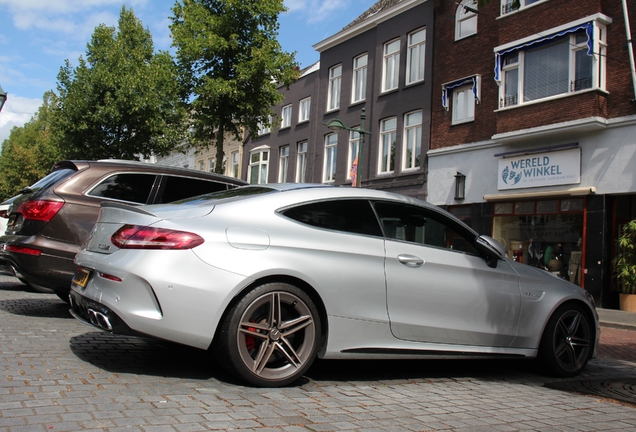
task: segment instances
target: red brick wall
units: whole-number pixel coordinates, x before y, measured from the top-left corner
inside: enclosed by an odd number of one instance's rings
[[[454,39],[456,3],[444,0],[437,0],[434,50],[433,94],[431,136],[431,149],[489,140],[493,135],[596,116],[607,118],[613,118],[636,114],[636,105],[631,102],[634,98],[628,53],[625,48],[626,37],[621,0],[551,0],[500,18],[500,0],[492,0],[479,10],[477,34],[458,41]],[[614,22],[607,27],[606,92],[599,91],[583,93],[545,102],[498,111],[498,87],[494,79],[494,55],[493,48],[600,12],[610,17]],[[481,103],[475,107],[475,122],[451,126],[451,111],[445,111],[441,104],[442,84],[475,74],[481,74]],[[630,26],[636,30],[636,5],[631,1]]]

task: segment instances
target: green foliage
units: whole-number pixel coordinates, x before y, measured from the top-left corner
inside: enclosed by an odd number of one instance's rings
[[[278,31],[278,15],[286,10],[282,0],[184,0],[175,2],[171,28],[182,83],[187,90],[191,103],[193,143],[205,146],[216,138],[216,173],[222,170],[224,132],[230,132],[239,140],[243,129],[255,135],[259,122],[266,124],[272,112],[271,107],[282,101],[283,95],[277,90],[280,85],[288,86],[298,78],[298,66],[294,60],[295,54],[283,52],[277,39]]]
[[[23,188],[31,185],[49,173],[53,164],[62,158],[62,154],[54,144],[53,133],[50,126],[50,119],[52,110],[55,103],[55,95],[51,92],[47,92],[44,96],[42,105],[32,119],[21,127],[14,127],[11,131],[9,138],[4,141],[0,155],[0,202],[16,195]]]
[[[180,144],[186,133],[186,106],[181,102],[183,94],[179,85],[176,65],[168,52],[155,53],[150,33],[135,16],[132,10],[124,6],[121,11],[117,29],[103,25],[96,27],[86,51],[86,59],[80,57],[78,66],[73,70],[68,59],[58,75],[59,98],[54,118],[54,126],[60,133],[60,148],[64,148],[67,158],[86,159],[116,158],[135,159],[140,155],[147,157],[152,153],[164,156]]]
[[[624,225],[620,236],[618,240],[619,252],[613,260],[615,274],[619,284],[621,292],[625,294],[636,294],[636,220],[633,220]]]

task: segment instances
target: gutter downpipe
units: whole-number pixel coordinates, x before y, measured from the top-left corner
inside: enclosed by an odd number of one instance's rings
[[[624,15],[628,48],[631,69],[631,73],[634,90],[634,99],[632,99],[632,102],[636,101],[636,73],[634,57],[634,51],[631,37],[631,33],[627,5],[627,0],[622,0],[623,11]]]

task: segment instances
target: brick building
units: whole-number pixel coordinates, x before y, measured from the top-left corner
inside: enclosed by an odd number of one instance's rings
[[[480,9],[473,0],[458,2],[437,0],[435,10],[436,15],[431,144],[429,154],[429,201],[447,208],[482,232],[489,233],[505,246],[511,258],[546,269],[587,289],[602,307],[617,307],[617,296],[613,284],[611,261],[621,223],[636,218],[636,121],[635,88],[632,82],[633,67],[625,22],[636,24],[636,12],[619,0],[521,0],[518,8],[508,0],[493,0]],[[455,192],[458,180],[461,187],[458,196]]]
[[[426,171],[425,156],[430,140],[430,108],[432,88],[432,44],[434,17],[432,1],[416,0],[382,0],[340,32],[313,46],[320,52],[320,62],[302,72],[302,77],[288,89],[280,88],[286,99],[274,108],[276,127],[263,129],[257,137],[251,137],[246,141],[244,152],[246,159],[244,172],[249,182],[301,181],[344,185],[351,184],[350,168],[355,160],[362,137],[359,132],[344,130],[334,133],[323,124],[337,117],[350,129],[359,129],[364,108],[365,124],[364,144],[358,166],[363,187],[387,189],[426,200]]]

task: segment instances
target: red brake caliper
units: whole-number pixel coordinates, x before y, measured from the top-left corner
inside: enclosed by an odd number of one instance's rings
[[[248,335],[247,336],[246,334],[245,339],[246,348],[251,351],[252,350],[255,348],[255,340],[254,336]],[[252,327],[249,327],[248,330],[253,332],[257,330],[256,329]]]

